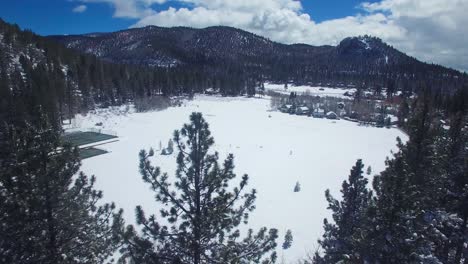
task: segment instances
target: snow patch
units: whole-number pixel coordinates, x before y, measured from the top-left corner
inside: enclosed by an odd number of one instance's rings
[[[313,96],[330,97],[340,98],[345,99],[350,97],[344,95],[346,92],[354,94],[357,90],[354,88],[348,88],[350,89],[342,88],[319,87],[309,86],[297,86],[289,85],[287,89],[284,88],[284,84],[275,84],[265,83],[265,90],[269,91],[273,91],[279,93],[289,95],[291,92],[295,92],[299,94],[308,94]]]
[[[371,48],[370,44],[369,44],[367,39],[365,38],[361,38],[360,41],[365,45],[365,49],[368,50],[372,49]]]

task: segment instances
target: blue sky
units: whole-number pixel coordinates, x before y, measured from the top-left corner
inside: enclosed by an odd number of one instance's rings
[[[314,45],[337,45],[343,38],[368,34],[379,37],[396,48],[423,61],[440,64],[465,71],[468,70],[468,27],[468,17],[465,13],[468,9],[468,0],[243,0],[0,0],[0,17],[9,22],[18,24],[23,28],[28,28],[41,35],[62,34],[77,34],[95,32],[106,32],[149,25],[169,27],[174,26],[186,26],[198,28],[220,25],[236,27],[264,36],[281,43],[304,43]]]
[[[0,2],[0,17],[5,20],[11,23],[16,23],[23,28],[28,28],[41,35],[70,34],[79,34],[93,32],[106,32],[119,30],[128,28],[137,22],[138,18],[117,18],[113,17],[114,9],[107,3],[99,3],[87,4],[86,12],[76,13],[71,10],[82,4],[77,1],[61,0],[4,0]],[[356,0],[304,0],[302,3],[303,8],[302,12],[309,14],[315,22],[319,22],[353,15],[359,12],[357,8],[362,1]],[[185,6],[190,7],[179,2],[170,2],[160,5],[154,3],[151,7],[155,10],[163,10],[170,6],[177,8]]]
[[[16,23],[23,28],[28,28],[41,35],[62,34],[75,34],[99,31],[113,31],[128,28],[134,22],[127,19],[117,19],[113,18],[113,11],[108,4],[96,4],[89,6],[85,12],[81,13],[76,13],[72,11],[77,5],[77,3],[64,0],[49,0],[43,1],[39,0],[5,0],[0,2],[0,17],[10,23]]]

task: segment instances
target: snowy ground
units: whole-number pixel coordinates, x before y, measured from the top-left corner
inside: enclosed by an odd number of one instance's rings
[[[269,91],[268,90],[280,93],[289,95],[291,92],[295,92],[299,94],[307,93],[307,94],[315,96],[328,97],[342,98],[346,99],[350,99],[350,97],[344,95],[345,92],[353,93],[357,90],[353,88],[348,89],[346,88],[336,88],[324,87],[302,86],[297,86],[289,85],[287,89],[284,88],[284,84],[275,84],[265,83],[265,90]]]
[[[97,178],[97,187],[104,191],[104,198],[109,201],[113,201],[125,211],[125,218],[128,223],[135,223],[134,210],[136,205],[142,205],[146,210],[147,215],[159,212],[148,186],[142,181],[138,171],[138,153],[141,149],[158,148],[161,140],[165,146],[175,129],[179,129],[186,123],[191,112],[197,111],[202,112],[209,123],[216,142],[215,148],[224,159],[227,153],[235,154],[236,170],[238,177],[245,173],[250,175],[250,187],[258,190],[257,208],[250,218],[249,227],[257,229],[262,226],[273,227],[280,229],[280,246],[287,228],[293,231],[294,240],[292,248],[286,251],[278,250],[278,254],[288,263],[294,263],[313,251],[317,245],[316,240],[321,236],[323,219],[329,216],[324,191],[329,187],[334,195],[338,195],[342,181],[347,178],[350,169],[358,158],[362,158],[366,166],[371,165],[374,173],[384,169],[384,160],[395,147],[397,135],[406,140],[406,136],[398,130],[359,126],[355,123],[342,120],[336,121],[299,116],[288,115],[277,112],[269,112],[269,99],[225,98],[198,96],[195,101],[187,102],[184,107],[172,108],[160,112],[116,114],[120,111],[103,111],[83,117],[77,117],[73,124],[80,128],[91,128],[98,122],[103,122],[103,129],[115,131],[119,137],[119,141],[101,147],[111,153],[83,161],[82,170],[89,175],[94,174]],[[159,156],[153,161],[165,171],[173,175],[175,169],[175,156]],[[292,192],[297,181],[301,184],[302,191],[296,193]]]

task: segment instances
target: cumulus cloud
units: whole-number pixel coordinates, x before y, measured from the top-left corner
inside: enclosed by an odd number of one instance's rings
[[[112,5],[115,10],[114,16],[138,19],[132,27],[137,27],[149,25],[166,26],[187,26],[199,28],[218,25],[232,26],[262,35],[279,42],[288,43],[305,43],[315,45],[335,45],[345,37],[368,34],[379,37],[385,41],[408,54],[428,62],[432,62],[464,70],[468,70],[468,49],[465,44],[468,43],[468,30],[464,27],[468,22],[468,17],[463,12],[468,9],[468,0],[383,0],[376,2],[363,2],[357,9],[357,14],[346,17],[317,22],[313,20],[313,13],[308,14],[303,9],[301,1],[297,0],[77,0],[84,3],[99,2],[105,2]],[[178,2],[178,8],[171,7],[157,11],[151,7],[156,4],[167,3],[170,7],[171,2]]]
[[[404,29],[405,33],[399,38],[389,41],[398,48],[416,57],[429,62],[433,62],[468,71],[468,48],[465,43],[468,43],[468,30],[465,26],[468,22],[468,18],[465,11],[468,10],[468,0],[446,0],[442,1],[434,0],[385,0],[377,3],[365,3],[361,6],[370,13],[381,12],[386,13],[386,20],[391,22],[398,27]]]
[[[86,11],[87,10],[87,6],[85,5],[81,5],[77,6],[71,10],[75,13],[82,13]]]
[[[310,15],[304,12],[300,1],[294,0],[239,0],[235,1],[227,0],[181,0],[191,7],[169,8],[140,18],[134,27],[150,25],[169,26],[179,26],[204,27],[216,25],[221,25],[237,27],[246,30],[268,37],[273,40],[285,43],[305,43],[317,45],[330,44],[336,44],[345,37],[366,34],[392,37],[396,34],[401,34],[402,30],[396,27],[390,22],[386,21],[386,17],[379,13],[372,14],[368,12],[364,15],[352,16],[318,23],[314,22]]]
[[[114,17],[119,18],[132,18],[136,19],[152,15],[156,12],[151,9],[151,5],[158,4],[162,4],[166,2],[166,0],[74,0],[83,3],[106,3],[114,8]]]

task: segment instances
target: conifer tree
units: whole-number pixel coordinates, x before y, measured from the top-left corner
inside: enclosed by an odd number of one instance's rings
[[[282,245],[283,250],[289,249],[291,246],[293,241],[293,237],[292,232],[291,230],[287,230],[287,231],[285,235],[284,241]]]
[[[463,183],[458,187],[454,188],[452,175],[466,167],[466,151],[458,152],[467,143],[459,136],[447,136],[433,115],[428,96],[420,98],[412,117],[408,122],[408,133],[411,139],[404,145],[400,139],[398,144],[399,150],[392,159],[387,161],[387,169],[374,179],[374,188],[377,192],[375,216],[372,221],[375,228],[372,232],[373,240],[368,242],[372,248],[376,258],[388,260],[393,263],[453,263],[456,250],[454,244],[460,245],[466,243],[459,237],[463,237],[464,227],[461,211],[452,210],[448,203],[457,204],[458,198],[463,197]],[[459,158],[451,159],[450,156]]]
[[[255,233],[250,229],[247,233],[245,238],[241,238],[241,234],[238,228],[242,223],[247,223],[249,213],[255,208],[256,190],[246,191],[248,176],[244,174],[239,185],[231,190],[230,182],[237,177],[234,172],[234,158],[231,153],[221,166],[218,162],[218,153],[211,151],[214,141],[208,126],[201,113],[193,113],[190,117],[190,123],[184,125],[180,131],[175,131],[174,136],[175,145],[178,151],[177,162],[177,168],[174,180],[170,181],[169,175],[162,173],[159,168],[152,165],[150,159],[154,155],[153,151],[140,151],[140,171],[144,181],[150,184],[152,190],[156,193],[155,198],[162,206],[160,214],[164,221],[165,225],[159,224],[155,216],[146,217],[142,208],[137,206],[137,223],[142,226],[143,235],[140,237],[133,231],[133,227],[129,227],[124,258],[137,259],[146,259],[148,263],[185,263],[189,264],[212,263],[273,263],[277,257],[274,251],[276,247],[277,230],[264,228]],[[264,256],[270,252],[269,258]]]
[[[296,184],[294,188],[294,192],[300,192],[301,190],[301,186],[299,182],[296,182]]]
[[[450,125],[450,129],[445,137],[446,141],[440,144],[440,153],[443,153],[443,162],[446,174],[447,188],[444,204],[449,212],[454,213],[460,218],[459,225],[451,232],[455,234],[454,252],[453,257],[455,263],[460,263],[460,260],[468,258],[468,253],[465,246],[468,241],[468,130],[464,125],[467,119],[463,109],[455,113]]]
[[[25,123],[21,126],[5,125],[1,128],[0,175],[0,263],[102,263],[115,252],[118,241],[113,234],[112,224],[119,222],[120,212],[116,213],[114,204],[101,204],[102,193],[94,189],[95,179],[78,172],[80,165],[78,149],[60,142],[58,133],[52,129],[46,117],[40,115],[34,122]]]
[[[337,263],[341,261],[345,263],[361,263],[368,261],[369,255],[368,250],[362,240],[367,234],[365,222],[367,215],[367,211],[371,205],[372,192],[367,187],[368,180],[363,175],[363,170],[364,166],[361,160],[358,160],[352,169],[348,181],[343,182],[341,191],[342,195],[342,202],[333,198],[328,189],[326,192],[326,197],[329,204],[329,209],[332,210],[333,222],[329,222],[326,218],[324,221],[325,232],[322,239],[318,241],[323,250],[323,255],[316,254],[314,261],[318,263]]]

